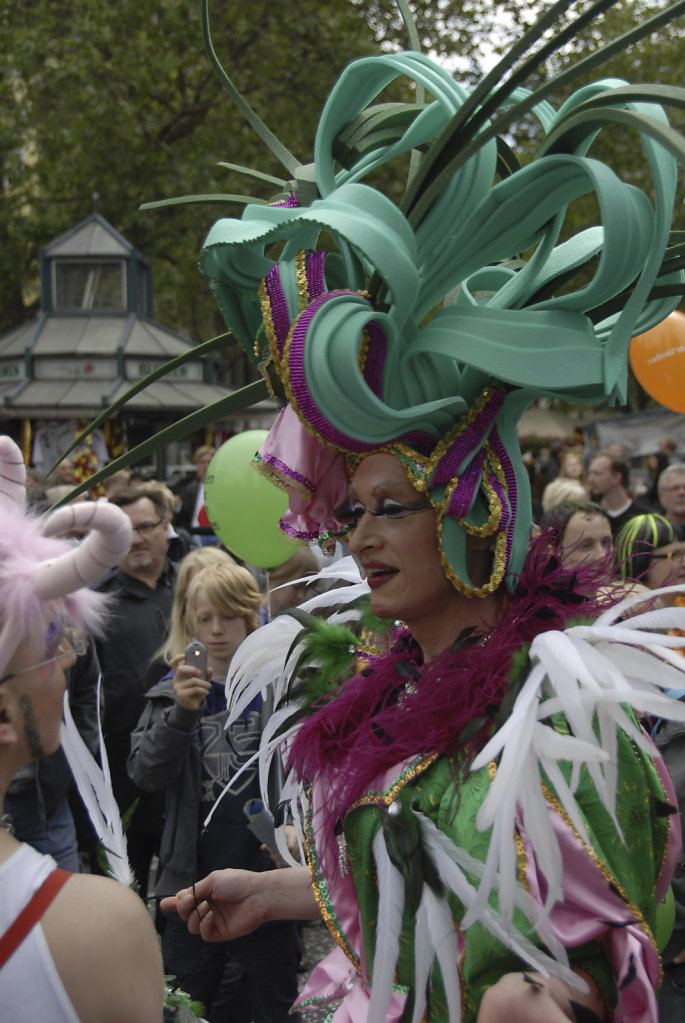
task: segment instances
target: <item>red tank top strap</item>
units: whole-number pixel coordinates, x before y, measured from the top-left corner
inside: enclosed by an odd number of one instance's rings
[[[41,918],[48,907],[66,882],[73,874],[60,868],[56,868],[48,876],[16,919],[0,938],[0,969],[3,966]]]

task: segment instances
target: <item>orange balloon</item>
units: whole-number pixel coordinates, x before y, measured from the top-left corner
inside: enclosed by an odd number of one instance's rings
[[[685,314],[676,310],[654,328],[632,339],[629,351],[630,364],[637,379],[646,392],[663,406],[675,412],[685,412]]]

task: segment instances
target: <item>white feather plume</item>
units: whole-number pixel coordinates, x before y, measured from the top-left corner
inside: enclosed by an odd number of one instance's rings
[[[420,824],[424,847],[444,884],[467,909],[473,905],[479,892],[466,875],[478,878],[483,875],[484,865],[458,846],[427,817],[418,811],[412,811]],[[512,951],[515,955],[545,976],[552,974],[561,978],[576,988],[583,989],[585,985],[570,968],[565,949],[548,929],[541,928],[541,937],[551,952],[551,956],[544,952],[522,934],[505,923],[500,913],[487,904],[476,918],[498,940]],[[535,905],[526,891],[516,882],[513,897],[514,904],[531,920],[535,915]],[[464,919],[460,925],[464,930]]]
[[[388,853],[383,832],[380,828],[374,838],[372,847],[377,876],[379,894],[373,964],[372,987],[367,1019],[367,1023],[384,1023],[392,994],[398,955],[404,903],[404,879],[392,862]]]
[[[428,927],[431,943],[440,967],[447,1003],[449,1023],[461,1023],[461,1001],[459,972],[457,962],[457,940],[451,908],[446,900],[437,896],[428,886],[424,885],[422,903],[425,897],[427,907]]]
[[[424,886],[418,909],[416,914],[414,932],[414,994],[415,1000],[411,1023],[421,1023],[427,1004],[427,992],[435,958],[435,952],[430,934],[429,901],[426,895],[428,887]]]
[[[518,811],[549,889],[543,914],[534,921],[538,928],[561,893],[562,875],[561,856],[543,789],[543,776],[550,780],[558,798],[582,839],[588,839],[575,794],[582,767],[586,768],[605,807],[621,835],[616,817],[617,773],[617,728],[623,729],[648,756],[655,756],[655,747],[636,726],[624,706],[629,705],[638,715],[647,713],[685,721],[685,705],[667,696],[663,690],[685,688],[685,658],[677,650],[685,645],[683,638],[649,630],[659,629],[685,629],[685,608],[672,607],[647,610],[623,621],[621,616],[645,601],[645,594],[630,597],[601,616],[595,624],[571,627],[564,632],[543,632],[530,645],[531,670],[516,700],[511,715],[473,761],[471,769],[476,772],[492,760],[499,760],[497,773],[476,818],[479,830],[493,829],[477,898],[471,903],[463,921],[464,928],[484,917],[492,891],[498,890],[502,918],[507,928],[511,925],[515,901],[516,861],[512,840]],[[558,735],[550,719],[556,713],[565,715],[571,735]],[[663,594],[684,591],[681,586],[648,593],[650,603]],[[565,782],[558,761],[572,764],[571,783]]]
[[[68,696],[65,692],[64,701],[64,720],[62,726],[62,745],[73,776],[97,836],[106,854],[111,874],[115,879],[130,887],[135,881],[128,858],[126,840],[122,827],[119,809],[112,790],[107,756],[98,715],[98,722],[102,768],[97,762],[85,744],[74,722],[69,705]],[[101,676],[97,688],[97,706],[100,706]]]
[[[262,690],[269,686],[273,686],[275,701],[277,705],[285,694],[291,673],[302,651],[299,645],[293,649],[293,643],[302,629],[302,623],[284,612],[248,636],[234,654],[226,681],[226,694],[229,710],[228,726],[235,721]],[[361,578],[358,566],[352,557],[345,557],[326,567],[315,576],[307,578],[309,582],[339,580],[348,584],[314,596],[299,606],[302,611],[312,613],[331,609],[328,619],[331,624],[352,624],[359,619],[360,611],[349,606],[368,591],[368,584]]]
[[[257,697],[271,689],[277,707],[286,694],[292,672],[302,652],[302,646],[293,644],[302,630],[302,623],[286,613],[282,613],[247,637],[233,656],[226,681],[226,694],[228,707],[227,730]],[[328,621],[332,624],[356,624],[362,611],[350,606],[368,591],[368,584],[361,578],[358,566],[352,557],[346,557],[324,567],[317,575],[306,577],[309,583],[337,580],[347,584],[316,595],[300,605],[300,609],[309,613],[330,610]],[[257,760],[262,798],[275,817],[277,808],[270,804],[268,780],[271,774],[274,758],[285,759],[288,741],[297,725],[278,736],[279,730],[299,706],[297,701],[291,700],[272,714],[261,736],[259,752],[243,764],[224,791],[220,794],[205,821],[205,826],[209,823],[220,801],[245,771],[252,769]],[[301,831],[302,809],[307,803],[306,796],[291,773],[284,779],[280,800],[287,803],[287,812],[282,823],[275,828],[279,851],[287,863],[297,865],[287,848],[285,823],[295,823],[301,851],[303,847]]]

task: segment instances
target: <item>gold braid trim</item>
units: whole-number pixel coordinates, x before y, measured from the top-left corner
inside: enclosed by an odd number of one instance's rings
[[[671,838],[673,816],[671,813],[667,819],[667,837],[664,843],[661,855],[661,859],[658,870],[658,880],[663,874]],[[659,772],[656,766],[656,760],[661,758],[649,757],[655,772],[664,801],[668,802],[667,795]],[[630,742],[634,752],[639,759],[645,754],[639,748],[632,737],[628,736]]]
[[[261,307],[263,323],[268,341],[272,360],[280,375],[280,357],[278,349],[272,315],[271,304],[266,284],[266,277],[259,283],[258,292]]]
[[[530,885],[527,878],[527,856],[523,839],[517,829],[514,835],[514,840],[517,858],[517,871],[519,882],[524,889],[530,893]]]
[[[309,809],[307,830],[305,836],[305,851],[314,895],[322,918],[333,939],[358,972],[362,976],[360,959],[355,954],[347,940],[335,913],[332,903],[323,893],[322,889],[328,890],[319,867],[312,832],[311,808]]]
[[[395,783],[386,792],[369,793],[353,803],[346,812],[347,815],[354,809],[363,806],[371,805],[388,806],[394,801],[402,789],[409,784],[435,762],[438,757],[438,752],[433,752],[415,762],[403,771]]]
[[[506,535],[502,532],[496,538],[493,549],[494,553],[493,570],[488,582],[479,587],[473,587],[461,580],[452,567],[444,551],[442,537],[443,517],[438,515],[437,524],[437,530],[440,560],[445,574],[456,590],[470,597],[481,598],[494,592],[499,586],[503,578],[505,570],[506,544]]]
[[[309,293],[307,276],[306,271],[306,250],[300,249],[295,257],[295,275],[297,287],[299,307],[301,311],[307,308],[311,300]]]
[[[632,913],[637,923],[651,942],[658,954],[658,949],[650,927],[639,908],[629,897],[616,878],[593,849],[584,842],[567,813],[565,809],[558,799],[551,791],[548,786],[543,783],[541,787],[546,800],[570,830],[607,882],[619,892],[622,900]],[[659,984],[663,978],[660,955],[659,960]]]

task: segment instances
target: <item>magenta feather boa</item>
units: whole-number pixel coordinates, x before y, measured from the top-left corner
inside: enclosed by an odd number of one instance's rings
[[[325,774],[330,782],[331,811],[342,820],[344,810],[367,792],[378,775],[403,761],[433,752],[449,755],[465,750],[470,760],[488,738],[511,681],[513,655],[542,632],[564,628],[574,618],[592,619],[617,600],[615,596],[582,597],[613,581],[606,564],[587,566],[573,572],[562,568],[557,558],[549,556],[549,533],[533,541],[522,576],[497,626],[488,636],[463,634],[452,648],[423,666],[420,650],[407,631],[401,632],[391,652],[372,659],[368,666],[339,687],[333,699],[313,705],[311,716],[304,720],[292,741],[288,761],[303,782]]]

